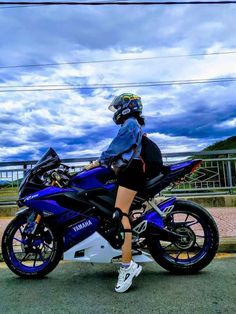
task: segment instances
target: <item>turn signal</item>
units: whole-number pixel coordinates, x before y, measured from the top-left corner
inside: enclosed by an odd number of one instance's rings
[[[202,162],[202,160],[198,160],[195,165],[191,168],[191,172],[193,172],[199,167]]]

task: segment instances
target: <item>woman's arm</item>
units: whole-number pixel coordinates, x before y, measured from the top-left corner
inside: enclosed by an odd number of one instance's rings
[[[107,150],[102,153],[99,159],[100,163],[103,164],[108,165],[112,158],[116,156],[120,155],[127,151],[129,151],[132,147],[132,146],[137,144],[137,139],[140,132],[140,127],[136,119],[130,118],[125,121],[125,122],[121,127],[117,135],[112,141],[108,147]]]

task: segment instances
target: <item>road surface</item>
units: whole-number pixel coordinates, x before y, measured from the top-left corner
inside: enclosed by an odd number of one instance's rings
[[[114,288],[117,278],[117,265],[105,264],[92,265],[73,262],[61,262],[57,268],[44,279],[38,280],[25,280],[17,277],[6,267],[4,263],[0,263],[0,313],[18,313],[22,314],[39,313],[78,313],[87,314],[94,313],[145,314],[153,313],[190,314],[227,313],[232,314],[236,313],[236,254],[228,256],[223,255],[217,258],[203,271],[197,275],[185,276],[176,276],[170,274],[154,263],[144,264],[143,271],[139,277],[134,280],[134,284],[130,291],[122,294],[115,293]]]

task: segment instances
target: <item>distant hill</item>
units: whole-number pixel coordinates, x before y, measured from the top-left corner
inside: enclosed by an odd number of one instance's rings
[[[227,150],[236,149],[236,136],[231,136],[233,137],[230,137],[225,140],[221,141],[209,146],[202,151],[224,150]]]
[[[7,187],[19,187],[20,183],[21,183],[22,179],[18,179],[13,181],[10,181],[3,179],[0,178],[0,188]]]
[[[236,136],[232,136],[224,140],[217,142],[214,144],[209,146],[202,150],[202,152],[212,151],[227,150],[231,150],[236,149]],[[192,156],[191,159],[194,158],[205,159],[209,158],[209,156],[203,155],[202,156],[200,151],[199,154]],[[215,155],[211,155],[210,158],[228,157],[226,156],[228,155],[221,155],[217,154]],[[231,157],[235,157],[236,155],[236,154],[230,154]]]
[[[9,186],[11,182],[7,180],[3,179],[0,179],[0,187],[4,187]]]

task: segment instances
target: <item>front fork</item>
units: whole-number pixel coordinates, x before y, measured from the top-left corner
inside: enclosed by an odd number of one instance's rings
[[[36,218],[35,216],[34,212],[33,215],[32,213],[28,219],[28,222],[26,227],[24,231],[29,235],[34,235],[36,231],[38,226],[42,219],[42,216],[40,214],[36,214]]]

